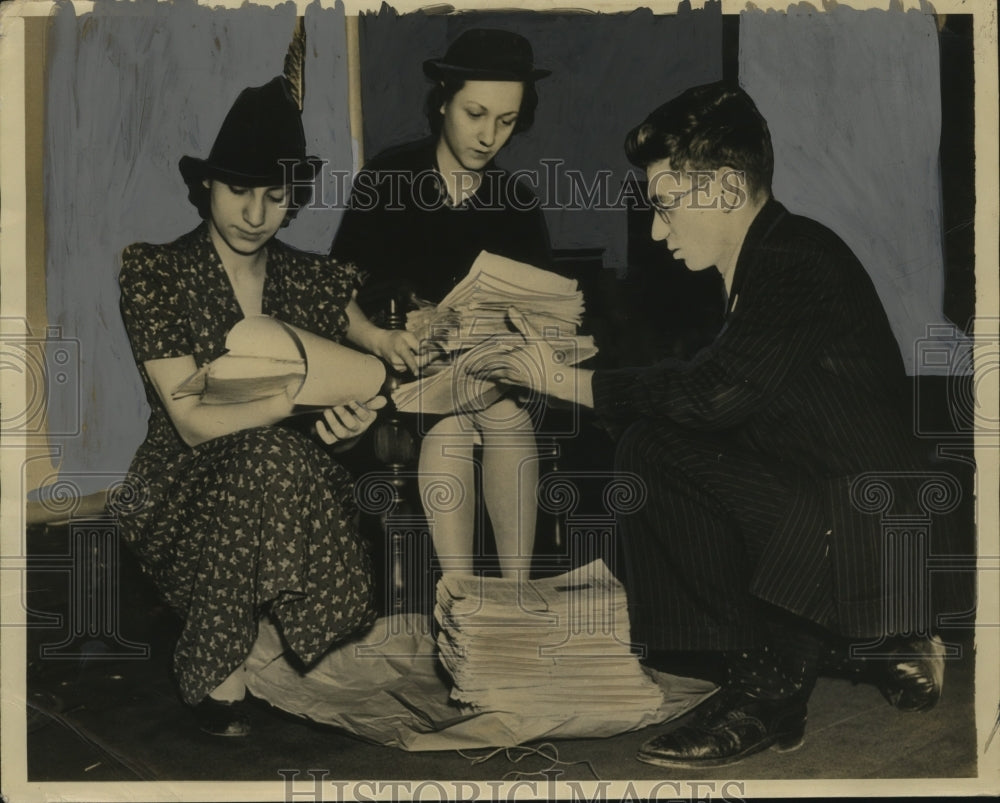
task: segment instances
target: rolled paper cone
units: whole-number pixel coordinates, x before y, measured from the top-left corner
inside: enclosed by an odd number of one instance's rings
[[[385,380],[386,372],[383,362],[375,356],[362,353],[288,324],[281,322],[292,336],[301,355],[305,359],[306,371],[304,381],[293,398],[297,405],[329,407],[355,401],[364,402],[377,395]]]
[[[246,317],[235,324],[228,334],[226,340],[227,354],[217,360],[219,370],[228,358],[250,356],[288,362],[297,361],[304,364],[305,357],[294,333],[290,331],[289,326],[270,316],[261,314]],[[305,378],[305,371],[298,381],[300,390]]]
[[[355,401],[365,402],[377,394],[385,379],[385,368],[381,360],[371,355],[367,355],[266,315],[246,317],[234,326],[227,337],[226,344],[229,355],[262,357],[285,361],[305,361],[305,374],[293,398],[298,405],[328,407]]]
[[[226,349],[232,355],[263,357],[279,360],[298,360],[303,358],[298,345],[289,334],[286,324],[268,315],[252,315],[243,319],[233,326],[226,338]]]

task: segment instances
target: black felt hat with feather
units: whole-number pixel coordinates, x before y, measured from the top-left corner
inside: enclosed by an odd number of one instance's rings
[[[306,156],[305,137],[300,111],[291,92],[291,86],[287,78],[279,76],[262,86],[247,88],[240,93],[226,117],[206,160],[184,155],[178,165],[187,185],[207,179],[215,179],[239,186],[250,187],[278,185],[311,181],[321,167],[322,159]]]

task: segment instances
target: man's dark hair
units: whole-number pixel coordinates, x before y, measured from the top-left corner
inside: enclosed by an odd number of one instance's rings
[[[440,110],[443,105],[451,101],[454,96],[461,90],[465,83],[465,79],[446,77],[439,82],[435,82],[427,96],[425,104],[425,112],[432,132],[435,137],[439,136],[443,125],[443,116]],[[523,95],[517,119],[513,129],[512,135],[528,130],[533,124],[538,103],[538,96],[533,81],[523,81]]]
[[[210,189],[204,185],[201,178],[188,182],[188,199],[196,208],[200,217],[205,221],[210,217],[211,209],[211,196]],[[312,197],[313,189],[311,185],[295,185],[292,190],[289,205],[284,219],[281,225],[285,227],[295,218],[301,208],[309,203]]]
[[[747,190],[754,196],[770,194],[774,162],[772,145],[767,124],[748,94],[737,85],[725,81],[691,88],[651,112],[644,122],[629,132],[625,142],[626,155],[633,164],[643,168],[662,160],[669,160],[672,169],[708,170],[728,166],[745,174]]]

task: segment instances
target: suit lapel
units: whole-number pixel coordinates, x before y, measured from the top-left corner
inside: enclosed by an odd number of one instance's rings
[[[737,262],[729,295],[726,306],[726,318],[733,313],[741,291],[755,270],[760,269],[759,250],[765,246],[767,240],[775,228],[788,213],[784,206],[773,198],[770,198],[761,209],[752,223],[743,242]]]

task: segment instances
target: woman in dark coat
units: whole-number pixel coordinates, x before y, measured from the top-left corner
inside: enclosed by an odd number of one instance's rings
[[[359,297],[363,309],[374,317],[394,300],[400,310],[412,308],[417,300],[438,303],[464,278],[482,250],[546,269],[550,263],[549,235],[538,201],[526,181],[498,167],[494,159],[514,134],[531,127],[537,104],[535,81],[550,73],[534,67],[531,44],[522,36],[505,30],[470,29],[455,39],[443,58],[425,61],[424,72],[434,83],[426,102],[432,137],[392,149],[376,156],[356,178],[351,198],[332,247],[332,256],[355,263],[367,276]],[[435,548],[444,572],[472,573],[476,512],[474,447],[481,443],[482,489],[493,529],[502,576],[514,577],[531,567],[537,512],[538,452],[531,415],[510,395],[485,408],[438,419],[423,438],[419,463],[419,480],[425,505],[436,498],[455,501],[426,510]],[[397,356],[396,368],[412,367]]]

